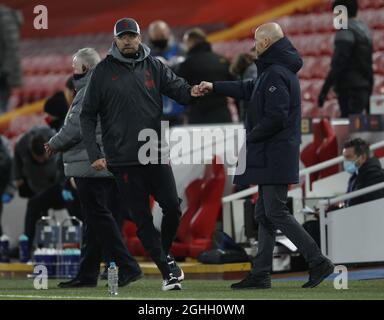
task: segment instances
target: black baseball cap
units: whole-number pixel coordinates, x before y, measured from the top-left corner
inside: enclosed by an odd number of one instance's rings
[[[133,33],[140,35],[140,28],[138,24],[134,19],[130,18],[122,18],[115,23],[114,30],[114,36],[119,36],[124,33],[128,32]]]

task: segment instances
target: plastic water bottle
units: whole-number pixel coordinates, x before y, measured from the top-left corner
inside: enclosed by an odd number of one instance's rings
[[[10,263],[9,250],[9,237],[5,234],[0,237],[0,262]]]
[[[108,270],[108,291],[110,295],[118,295],[118,269],[115,263],[116,262],[111,262],[109,267]]]
[[[23,263],[28,262],[29,258],[29,252],[28,237],[24,234],[19,237],[19,261]]]

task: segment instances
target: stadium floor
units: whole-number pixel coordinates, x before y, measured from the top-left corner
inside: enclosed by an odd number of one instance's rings
[[[107,294],[106,281],[99,281],[97,288],[65,289],[57,288],[58,279],[49,281],[47,290],[36,290],[33,286],[33,279],[23,279],[15,278],[11,279],[3,278],[0,281],[0,300],[75,300],[98,299],[102,300],[107,299],[165,299],[216,299],[220,300],[277,299],[282,300],[297,299],[301,300],[305,299],[312,300],[332,300],[341,299],[345,300],[354,299],[360,300],[371,299],[384,300],[384,280],[353,280],[348,282],[348,290],[336,290],[333,286],[333,281],[325,281],[315,289],[301,289],[302,281],[279,281],[273,280],[272,289],[266,290],[248,290],[234,291],[230,289],[230,285],[234,281],[222,280],[187,280],[183,282],[183,291],[161,292],[161,279],[143,279],[123,288],[119,288],[119,295],[112,298]]]

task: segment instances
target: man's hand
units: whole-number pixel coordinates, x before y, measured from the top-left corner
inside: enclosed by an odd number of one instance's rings
[[[199,90],[202,95],[206,95],[210,93],[212,93],[213,89],[213,83],[209,82],[202,81],[199,85]]]
[[[107,167],[106,161],[105,158],[100,158],[102,159],[99,159],[93,162],[91,166],[96,170],[99,171],[105,170]]]
[[[199,88],[200,87],[196,85],[192,87],[191,92],[191,96],[194,97],[200,97],[204,95],[200,92]]]
[[[44,146],[45,150],[49,157],[51,157],[54,153],[54,152],[51,148],[48,143],[45,143]]]

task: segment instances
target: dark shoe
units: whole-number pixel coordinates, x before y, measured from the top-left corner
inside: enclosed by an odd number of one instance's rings
[[[267,289],[271,288],[271,279],[270,274],[264,275],[254,275],[250,272],[246,277],[246,278],[239,282],[231,285],[231,289],[237,290],[246,289]]]
[[[182,269],[178,266],[174,258],[170,255],[168,255],[167,258],[168,266],[169,264],[172,273],[174,277],[176,277],[180,282],[184,280],[184,273]]]
[[[61,281],[58,285],[59,288],[80,288],[91,287],[95,287],[97,286],[97,282],[86,282],[82,281],[77,278],[75,278],[73,279],[68,281],[62,282]]]
[[[176,277],[171,273],[168,278],[163,280],[162,290],[165,291],[177,290],[181,290],[182,289],[181,284],[177,277]]]
[[[335,267],[332,262],[328,259],[325,259],[323,262],[309,270],[309,281],[305,283],[302,287],[303,288],[313,288],[317,286],[331,274],[334,272],[334,267]]]
[[[126,286],[130,283],[134,282],[142,278],[143,278],[144,274],[140,271],[139,273],[131,274],[123,274],[119,275],[118,283],[118,287],[122,287]]]

